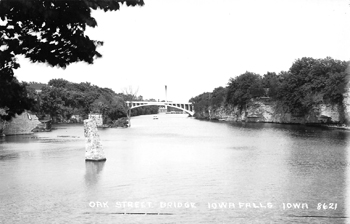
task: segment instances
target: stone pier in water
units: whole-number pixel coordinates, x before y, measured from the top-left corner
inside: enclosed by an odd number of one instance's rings
[[[86,119],[88,120],[84,120],[84,135],[86,140],[85,149],[86,150],[85,155],[85,160],[88,161],[105,161],[106,159],[103,148],[102,147],[98,133],[96,121],[93,119]]]

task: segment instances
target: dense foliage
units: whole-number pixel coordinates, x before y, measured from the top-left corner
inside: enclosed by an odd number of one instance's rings
[[[195,111],[203,111],[207,112],[209,110],[210,102],[210,94],[212,93],[206,92],[190,99],[190,101],[193,105],[194,112]]]
[[[26,85],[23,83],[19,83],[17,79],[11,75],[11,76],[3,74],[0,70],[0,105],[5,105],[0,108],[3,110],[0,114],[0,120],[9,120],[17,114],[15,113],[19,114],[23,112],[23,108],[29,108],[34,102],[32,99],[28,98],[28,94],[26,90]]]
[[[105,11],[119,10],[121,4],[125,3],[129,6],[142,5],[144,4],[142,0],[73,0],[2,0],[0,3],[0,18],[5,24],[0,26],[1,45],[7,46],[6,52],[10,53],[10,56],[14,57],[19,54],[25,55],[29,59],[34,62],[45,62],[51,65],[56,66],[64,67],[71,63],[82,61],[92,64],[95,57],[101,57],[101,54],[95,49],[103,42],[92,40],[85,34],[86,26],[94,27],[97,26],[97,21],[91,15],[92,9],[102,9]]]
[[[262,80],[262,84],[264,91],[264,96],[266,97],[270,97],[274,99],[276,99],[277,94],[280,82],[279,79],[280,76],[273,72],[268,72],[263,76]]]
[[[262,96],[264,95],[264,92],[262,84],[262,79],[260,75],[254,73],[248,72],[247,72],[233,79],[232,77],[230,80],[227,89],[227,103],[231,104],[235,106],[239,106],[242,107],[246,105],[250,99]]]
[[[290,112],[294,115],[303,115],[317,104],[324,103],[342,105],[343,100],[343,96],[348,81],[349,71],[345,70],[349,67],[349,62],[335,60],[329,57],[322,59],[316,59],[304,57],[295,61],[288,71],[283,71],[278,74],[270,72],[268,72],[263,76],[250,72],[245,73],[230,79],[226,88],[221,87],[217,88],[211,93],[204,93],[191,99],[191,101],[194,105],[195,111],[205,111],[210,107],[214,109],[224,105],[229,105],[236,106],[242,109],[246,106],[249,101],[263,97],[277,101],[279,105],[283,107],[286,112]]]
[[[98,113],[103,115],[104,123],[110,123],[110,122],[126,116],[128,108],[126,106],[125,101],[130,100],[130,96],[121,93],[117,94],[112,90],[108,88],[101,88],[86,82],[84,83],[73,83],[63,79],[53,79],[41,88],[41,92],[30,96],[35,100],[36,104],[32,107],[37,114],[42,117],[46,115],[50,115],[54,121],[67,121],[74,115],[79,115],[83,118],[87,118],[89,113]],[[158,113],[158,107],[147,107],[143,108],[137,108],[132,110],[132,115],[137,115],[154,113]],[[139,96],[132,100],[142,100],[142,96]],[[33,90],[29,86],[28,91],[33,92]],[[35,82],[29,85],[34,86]]]
[[[222,87],[218,87],[213,90],[213,91],[210,95],[210,105],[211,105],[215,108],[222,106],[224,101],[225,101],[227,93],[226,88]]]
[[[288,72],[282,73],[280,78],[281,82],[278,88],[277,99],[290,110],[293,114],[303,114],[317,104],[324,102],[332,104],[341,104],[343,100],[343,94],[345,91],[345,87],[347,82],[346,77],[347,76],[346,69],[349,63],[344,61],[335,60],[328,57],[324,59],[302,58],[295,61]]]
[[[1,80],[7,80],[1,87],[6,89],[1,89],[6,95],[1,95],[0,108],[7,108],[7,112],[10,117],[17,113],[29,108],[28,104],[22,101],[23,97],[16,98],[27,94],[17,83],[13,78],[14,70],[18,68],[19,64],[16,60],[16,55],[22,55],[34,62],[39,62],[46,63],[53,66],[65,67],[71,63],[83,61],[92,64],[95,58],[101,57],[101,54],[97,51],[97,47],[102,45],[102,41],[92,40],[85,34],[86,26],[94,27],[97,26],[97,21],[91,15],[91,11],[95,9],[101,9],[105,11],[119,10],[121,4],[125,4],[129,6],[144,5],[143,0],[66,0],[0,0],[0,72]],[[11,103],[14,98],[19,99],[20,103]],[[16,85],[14,92],[10,89]]]

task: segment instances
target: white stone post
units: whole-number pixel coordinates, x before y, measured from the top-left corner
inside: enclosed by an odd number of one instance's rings
[[[88,161],[105,161],[106,159],[99,137],[96,123],[95,119],[88,119],[84,120],[84,135],[86,140],[85,149],[86,150],[85,155],[85,160]]]

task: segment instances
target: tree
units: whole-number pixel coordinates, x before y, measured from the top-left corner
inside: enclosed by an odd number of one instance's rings
[[[336,60],[329,57],[322,59],[317,59],[305,57],[304,58],[298,59],[294,62],[288,72],[285,72],[280,75],[281,84],[278,89],[277,98],[289,111],[296,115],[302,115],[309,111],[313,106],[324,102],[332,104],[341,104],[343,99],[343,95],[347,81],[346,78],[347,75],[345,71],[349,64],[348,62]]]
[[[137,100],[138,100],[137,94],[138,90],[138,89],[135,91],[134,92],[131,86],[128,87],[130,88],[124,88],[123,92],[124,93],[122,94],[126,96],[127,97],[123,99],[126,101],[131,101],[132,104],[132,101]],[[131,120],[132,112],[130,107],[128,106],[126,106],[126,112],[128,120],[128,124],[130,128],[131,125]]]
[[[227,103],[231,104],[234,106],[239,106],[242,108],[253,98],[260,97],[264,95],[264,90],[262,84],[262,79],[260,75],[250,72],[245,72],[245,73],[235,78],[231,78],[228,85],[227,90],[227,100],[226,98]]]
[[[68,81],[60,79],[49,80],[50,86],[43,87],[42,91],[39,95],[40,106],[39,111],[45,114],[50,114],[55,120],[59,120],[56,118],[62,118],[66,120],[70,119],[72,115],[79,115],[86,118],[89,113],[101,113],[104,118],[104,122],[108,123],[121,117],[125,117],[126,115],[125,103],[121,97],[117,95],[114,91],[108,88],[103,88],[87,83],[72,83]]]
[[[6,23],[0,27],[2,45],[8,46],[7,50],[12,57],[19,54],[23,54],[33,62],[45,62],[53,66],[65,67],[69,64],[75,62],[84,61],[88,63],[93,63],[95,57],[101,57],[100,53],[96,51],[96,47],[103,43],[99,41],[92,40],[84,33],[87,26],[93,27],[97,27],[97,21],[91,15],[91,9],[101,9],[105,11],[114,11],[120,9],[120,4],[126,3],[129,6],[144,5],[143,0],[73,0],[2,0],[0,3],[0,19]]]
[[[40,95],[41,99],[41,108],[44,113],[50,115],[55,122],[59,115],[63,115],[66,113],[67,107],[66,109],[65,99],[67,98],[65,89],[61,88],[51,87],[43,87]]]
[[[121,97],[117,95],[114,91],[108,88],[99,88],[98,91],[100,95],[99,98],[96,99],[92,105],[92,111],[103,114],[104,119],[104,123],[108,123],[112,121],[126,116],[126,110],[125,103]]]
[[[222,87],[218,87],[214,89],[211,95],[210,100],[211,105],[213,108],[217,108],[221,106],[225,101],[226,93],[226,88]]]
[[[265,96],[273,98],[275,98],[277,93],[277,89],[279,88],[280,83],[279,78],[277,74],[273,72],[266,72],[268,73],[264,74],[262,81],[262,84],[265,92]]]
[[[342,104],[343,100],[344,93],[346,92],[346,86],[348,81],[347,79],[350,75],[344,71],[345,72],[337,72],[332,74],[326,82],[324,90],[323,100],[326,102],[330,102],[334,104]]]
[[[0,71],[1,79],[11,83],[14,74],[13,70],[18,68],[19,64],[16,60],[16,55],[22,55],[34,62],[39,62],[46,63],[52,66],[65,67],[71,63],[83,61],[92,64],[95,58],[101,57],[101,54],[95,49],[103,44],[103,42],[90,39],[85,33],[86,26],[97,27],[97,21],[91,15],[91,11],[97,9],[101,9],[105,11],[114,11],[120,9],[120,5],[125,3],[128,6],[144,5],[143,0],[54,0],[0,0]],[[19,113],[25,109],[28,109],[28,105],[24,104],[13,105],[8,103],[13,96],[9,96],[9,98],[1,101],[0,108],[8,108],[9,114]],[[18,85],[17,92],[21,89]],[[6,89],[10,86],[2,86]],[[2,95],[3,98],[9,95]],[[21,95],[26,94],[23,91]]]
[[[28,93],[26,89],[26,85],[19,83],[17,79],[13,75],[9,75],[3,74],[0,70],[0,101],[1,109],[4,109],[4,113],[0,113],[0,119],[8,121],[17,114],[24,112],[22,108],[26,108],[30,109],[31,105],[34,103],[34,99],[28,97]]]
[[[193,105],[195,111],[198,112],[203,112],[208,113],[209,111],[210,101],[210,97],[211,93],[207,92],[205,92],[197,96],[190,99],[190,101]]]
[[[52,86],[58,88],[66,88],[67,86],[68,83],[69,85],[69,81],[68,81],[64,79],[60,78],[58,79],[51,79],[48,83],[49,86]]]

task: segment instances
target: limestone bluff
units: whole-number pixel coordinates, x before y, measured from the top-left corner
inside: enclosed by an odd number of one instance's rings
[[[240,122],[256,122],[277,123],[300,124],[336,124],[340,125],[348,123],[345,121],[349,118],[350,104],[350,97],[346,99],[349,103],[344,105],[345,106],[326,104],[319,104],[315,106],[307,113],[300,116],[296,116],[291,113],[283,110],[285,109],[278,104],[278,102],[268,98],[263,98],[251,100],[244,109],[240,109],[236,106],[221,106],[215,109],[209,110],[196,111],[194,117],[199,119],[220,120]]]
[[[284,123],[293,124],[325,124],[340,127],[349,126],[350,122],[350,87],[349,83],[350,71],[350,62],[337,60],[327,57],[323,59],[316,59],[308,57],[295,60],[291,67],[286,71],[282,71],[277,74],[274,72],[268,72],[263,75],[247,71],[242,74],[229,79],[228,86],[215,88],[212,92],[205,92],[189,100],[193,103],[195,112],[194,117],[201,119],[214,119],[232,121]]]

